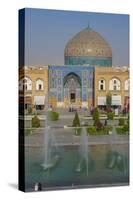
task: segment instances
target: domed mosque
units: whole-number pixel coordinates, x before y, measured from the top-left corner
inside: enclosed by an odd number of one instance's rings
[[[73,104],[80,107],[89,107],[90,105],[94,105],[94,74],[95,68],[102,67],[112,68],[112,50],[110,46],[100,34],[91,29],[88,24],[88,27],[76,34],[73,38],[69,40],[65,47],[64,53],[65,61],[64,60],[65,66],[49,66],[49,75],[50,79],[49,84],[49,91],[51,101],[51,105],[55,105],[58,107],[64,106],[65,107],[69,106]]]
[[[49,102],[51,107],[78,108],[92,108],[93,106],[103,108],[105,108],[106,104],[106,97],[109,92],[112,96],[112,106],[119,107],[123,107],[129,105],[129,94],[128,96],[129,88],[129,76],[128,71],[122,71],[123,69],[118,70],[112,66],[112,49],[108,43],[100,34],[93,30],[89,26],[78,33],[71,39],[67,43],[64,50],[65,65],[49,65],[45,68],[43,72],[37,71],[36,69],[28,71],[28,75],[27,75],[25,84],[27,91],[31,91],[32,87],[32,80],[34,84],[36,82],[36,89],[33,98],[27,96],[27,107],[31,101],[33,105],[40,109],[44,107],[45,97],[47,94],[47,90],[49,93]],[[43,83],[43,79],[47,80],[44,87]],[[36,81],[34,77],[36,74]],[[44,89],[45,87],[45,96],[44,93]],[[23,83],[23,80],[20,82]],[[29,77],[29,73],[31,76]]]
[[[65,65],[85,65],[104,66],[112,66],[112,50],[110,46],[106,40],[98,33],[91,28],[90,27],[88,23],[88,27],[84,29],[78,33],[71,39],[68,42],[65,47],[64,54]]]

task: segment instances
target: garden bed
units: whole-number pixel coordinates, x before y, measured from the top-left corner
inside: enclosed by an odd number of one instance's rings
[[[101,135],[109,135],[109,131],[112,131],[112,126],[106,125],[108,126],[104,126],[101,130],[97,130],[95,126],[91,126],[86,128],[88,134],[91,135],[98,135],[96,136]]]
[[[128,135],[129,133],[128,127],[126,125],[124,126],[120,126],[116,127],[116,131],[118,135]]]

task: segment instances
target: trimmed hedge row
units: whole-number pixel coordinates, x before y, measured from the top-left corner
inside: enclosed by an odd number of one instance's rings
[[[124,118],[120,118],[119,121],[119,126],[124,126],[125,124],[125,119]]]
[[[53,121],[57,121],[59,118],[59,113],[52,111],[48,111],[48,120]]]
[[[117,134],[120,135],[125,135],[129,134],[129,127],[127,123],[126,125],[119,127],[116,128]]]
[[[88,134],[91,135],[107,135],[110,133],[108,132],[112,130],[112,126],[107,125],[109,126],[104,126],[101,130],[97,130],[95,126],[87,127],[86,129]]]

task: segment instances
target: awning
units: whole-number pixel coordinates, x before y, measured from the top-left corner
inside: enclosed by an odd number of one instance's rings
[[[121,105],[121,96],[119,95],[114,95],[116,96],[112,96],[112,105]]]
[[[37,105],[44,105],[45,101],[45,96],[34,96],[34,104]]]
[[[106,105],[106,96],[101,96],[103,97],[98,97],[98,103],[99,107],[101,105]]]

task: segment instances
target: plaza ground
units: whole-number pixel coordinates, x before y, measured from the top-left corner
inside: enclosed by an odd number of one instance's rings
[[[74,118],[75,114],[75,112],[71,112],[70,113],[68,109],[60,109],[56,110],[60,113],[59,120],[55,121],[51,121],[48,125],[51,127],[48,132],[53,134],[55,139],[54,143],[57,145],[78,145],[80,142],[80,136],[76,136],[75,134],[75,130],[71,127],[69,126],[72,126],[72,122]],[[25,116],[25,123],[27,127],[25,128],[29,128],[31,130],[31,134],[25,137],[25,145],[28,146],[32,146],[37,147],[42,146],[44,145],[45,131],[45,112],[41,111],[38,116],[40,120],[41,124],[41,128],[32,129],[31,126],[31,121],[32,115],[29,115]],[[129,141],[129,136],[127,135],[119,135],[115,132],[110,133],[112,134],[106,135],[92,136],[88,136],[88,143],[91,144],[109,144],[113,143],[118,144],[127,144]],[[82,109],[78,111],[81,123],[84,122],[91,126],[94,122],[93,123],[92,117],[89,113],[89,112]],[[108,120],[108,124],[114,126],[118,125],[119,121],[118,118],[120,117],[116,116],[114,120]],[[100,117],[100,121],[104,124],[107,117],[105,114]],[[128,117],[124,117],[125,119]]]

